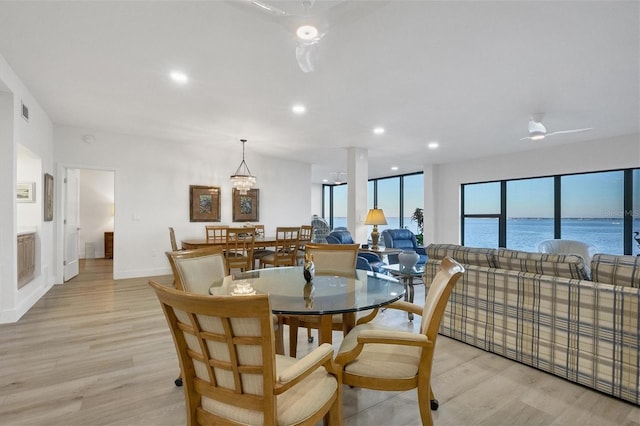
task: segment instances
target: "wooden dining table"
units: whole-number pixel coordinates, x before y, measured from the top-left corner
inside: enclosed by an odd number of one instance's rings
[[[227,277],[211,285],[210,293],[214,295],[231,295],[240,297],[244,294],[268,293],[273,314],[301,316],[316,316],[320,318],[319,343],[332,343],[332,314],[342,314],[346,332],[354,326],[356,312],[381,307],[400,299],[404,296],[405,288],[398,280],[384,274],[361,270],[356,270],[353,277],[346,277],[331,275],[316,275],[310,283],[305,282],[302,267],[280,267],[250,271]]]
[[[186,239],[181,241],[182,249],[194,249],[214,246],[219,245],[226,245],[226,239]],[[274,247],[276,244],[276,236],[256,236],[255,241],[255,247]]]

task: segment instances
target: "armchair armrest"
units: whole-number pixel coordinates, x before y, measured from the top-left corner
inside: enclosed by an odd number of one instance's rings
[[[329,343],[324,343],[290,367],[281,372],[278,377],[278,384],[283,386],[278,386],[277,393],[283,392],[296,384],[306,377],[319,367],[328,363],[330,367],[326,369],[330,372],[334,372],[333,363],[333,348]]]
[[[385,306],[385,308],[395,309],[404,311],[410,313],[416,314],[421,316],[423,311],[423,307],[406,301],[399,300]]]
[[[428,346],[429,342],[427,336],[411,332],[390,330],[363,330],[358,336],[358,343],[361,344],[372,343],[393,344],[413,346]]]
[[[337,355],[335,359],[336,364],[343,366],[348,364],[356,359],[363,349],[365,344],[393,344],[407,346],[419,346],[425,348],[434,345],[425,335],[406,331],[388,330],[365,329],[360,331],[356,338],[355,342],[351,341],[344,350]]]
[[[381,262],[381,260],[379,256],[375,253],[363,251],[358,251],[358,256],[365,258],[369,263],[374,262]]]

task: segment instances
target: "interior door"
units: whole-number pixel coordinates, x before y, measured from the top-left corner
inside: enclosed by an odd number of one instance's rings
[[[65,202],[64,225],[64,280],[65,282],[79,274],[79,252],[78,248],[79,232],[79,169],[66,169],[65,174]]]

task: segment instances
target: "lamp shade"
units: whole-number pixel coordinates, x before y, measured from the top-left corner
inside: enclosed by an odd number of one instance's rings
[[[382,209],[374,208],[369,210],[367,216],[365,220],[365,225],[386,225],[387,221],[385,217]]]

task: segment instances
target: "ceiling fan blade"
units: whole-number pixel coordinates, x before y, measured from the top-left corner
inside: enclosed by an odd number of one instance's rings
[[[560,131],[556,131],[551,133],[548,133],[547,136],[549,136],[559,134],[564,134],[582,132],[594,129],[592,128],[582,128],[580,129],[576,129]]]
[[[547,131],[545,126],[540,122],[532,120],[530,120],[529,123],[528,127],[529,133],[539,133],[546,134]]]
[[[267,13],[274,16],[284,16],[288,14],[286,12],[268,3],[256,0],[248,0],[250,4]]]
[[[319,39],[317,39],[311,42],[299,43],[296,49],[296,57],[298,64],[302,71],[306,73],[311,72],[314,70],[317,53],[317,47]]]

